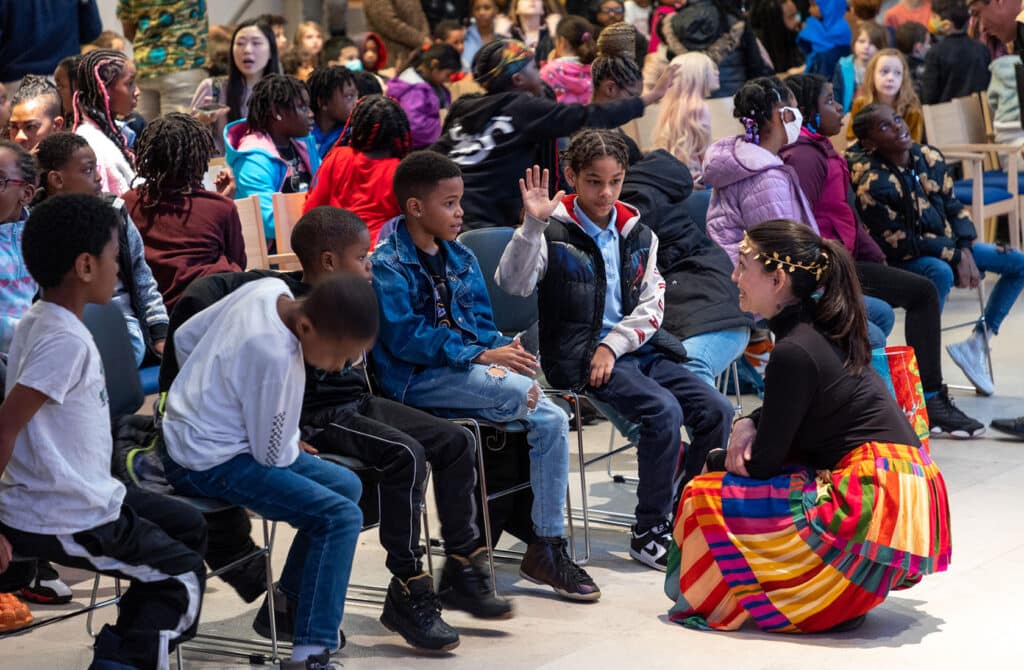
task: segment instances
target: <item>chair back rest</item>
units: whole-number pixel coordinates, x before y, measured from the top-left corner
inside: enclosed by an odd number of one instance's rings
[[[293,228],[302,215],[308,193],[300,192],[298,193],[276,193],[272,194],[276,248],[276,253],[281,257],[275,261],[279,270],[284,271],[294,270],[300,267],[297,260],[287,255],[292,253],[290,239]]]
[[[135,413],[142,405],[145,399],[128,331],[121,309],[114,302],[105,304],[90,304],[86,306],[83,317],[85,325],[92,335],[103,363],[111,419]]]
[[[234,201],[240,218],[247,263],[246,270],[259,269],[269,269],[269,264],[267,260],[267,245],[265,237],[261,212],[259,194],[246,197]]]
[[[504,250],[512,238],[515,229],[507,227],[492,227],[468,231],[459,235],[458,241],[467,246],[476,256],[486,284],[492,307],[496,327],[502,333],[510,335],[529,329],[538,319],[537,289],[528,297],[513,296],[498,286],[494,277]]]
[[[686,212],[706,235],[706,223],[707,215],[711,194],[711,188],[694,189],[690,195],[683,203]]]
[[[931,144],[949,145],[954,144],[967,144],[972,143],[964,117],[964,107],[960,99],[955,99],[948,102],[931,105],[924,105],[922,108],[925,130]]]
[[[711,141],[713,142],[727,137],[731,137],[744,132],[743,126],[733,115],[734,105],[732,96],[722,98],[705,99],[710,114],[711,124]]]

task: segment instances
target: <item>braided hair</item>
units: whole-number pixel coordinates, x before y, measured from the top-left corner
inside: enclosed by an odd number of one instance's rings
[[[628,147],[621,133],[617,130],[597,129],[583,129],[572,136],[570,146],[562,154],[562,159],[577,175],[598,159],[605,157],[610,157],[614,159],[625,169],[630,165]]]
[[[33,75],[27,75],[22,81],[17,91],[14,95],[11,104],[12,108],[24,103],[41,98],[46,98],[45,114],[54,119],[60,115],[61,103],[59,94],[55,86],[44,77]]]
[[[602,30],[597,41],[597,56],[591,64],[591,77],[595,91],[603,81],[610,80],[620,88],[628,88],[642,81],[643,77],[640,67],[635,58],[635,40],[636,32],[632,25],[622,22],[608,26]]]
[[[214,144],[210,131],[191,115],[180,113],[170,113],[149,123],[138,138],[137,147],[138,152],[137,175],[145,181],[137,187],[143,208],[156,207],[166,194],[175,192],[188,193],[194,188],[201,188],[203,178],[214,150]]]
[[[775,107],[790,98],[792,94],[783,82],[775,77],[760,77],[748,81],[735,93],[733,116],[741,121],[745,125],[747,141],[758,143],[759,139],[759,131],[768,122]]]
[[[359,99],[354,107],[338,141],[338,146],[349,146],[354,150],[364,153],[379,151],[388,151],[392,157],[401,159],[411,152],[412,142],[409,121],[403,109],[394,99],[379,95],[371,95]]]
[[[354,73],[346,67],[340,66],[324,66],[316,69],[312,72],[306,82],[309,95],[310,107],[314,114],[318,114],[322,106],[326,104],[337,90],[342,90],[344,86],[351,85],[357,89]]]
[[[123,73],[128,63],[127,55],[117,51],[99,49],[84,55],[79,65],[76,78],[78,88],[74,95],[74,117],[73,130],[77,130],[83,120],[87,119],[93,122],[107,138],[111,140],[130,164],[134,167],[134,156],[128,147],[125,136],[117,127],[114,116],[110,109],[109,88]]]
[[[77,54],[65,57],[56,66],[54,74],[55,79],[58,72],[63,71],[67,78],[71,98],[72,102],[66,107],[64,105],[65,99],[61,97],[62,114],[65,120],[65,126],[69,128],[73,126],[74,116],[74,111],[73,96],[78,89],[77,72],[83,56]]]
[[[275,114],[282,110],[299,108],[307,103],[308,94],[304,83],[295,77],[278,74],[270,74],[259,80],[253,88],[249,104],[247,120],[250,131],[269,133]]]

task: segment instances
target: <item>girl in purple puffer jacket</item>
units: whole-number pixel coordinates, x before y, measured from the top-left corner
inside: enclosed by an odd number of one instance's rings
[[[707,216],[707,235],[726,251],[735,265],[738,253],[737,247],[747,229],[766,221],[776,219],[789,219],[805,223],[818,233],[818,227],[811,209],[801,189],[797,175],[778,155],[783,146],[795,142],[799,137],[802,117],[792,93],[780,80],[774,77],[755,78],[743,85],[734,98],[734,114],[746,127],[746,134],[716,141],[707,149],[703,166],[704,183],[713,188]]]
[[[462,66],[459,52],[452,46],[445,43],[436,43],[426,49],[416,52],[405,69],[387,84],[387,95],[397,100],[409,119],[413,149],[425,148],[439,139],[441,131],[440,111],[450,106],[451,96],[445,85],[454,73],[460,71]]]

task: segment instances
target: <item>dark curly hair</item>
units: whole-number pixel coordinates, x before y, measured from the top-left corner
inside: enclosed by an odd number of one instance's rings
[[[208,168],[209,161],[215,150],[212,136],[209,130],[190,114],[170,113],[149,122],[139,137],[136,146],[138,153],[137,176],[145,180],[137,187],[143,209],[157,206],[163,197],[172,192],[187,192],[194,188],[201,188],[203,178]]]
[[[253,88],[249,103],[247,120],[250,131],[269,133],[277,110],[293,109],[307,104],[308,93],[304,84],[298,79],[292,76],[277,74],[269,74],[258,81]]]
[[[34,185],[37,185],[38,175],[38,171],[36,162],[32,155],[22,147],[16,143],[8,140],[0,140],[0,149],[6,149],[14,152],[16,159],[16,165],[22,179]]]
[[[22,252],[27,270],[43,290],[59,286],[79,255],[85,253],[98,256],[111,240],[111,232],[119,227],[118,216],[113,208],[98,196],[79,194],[62,194],[47,199],[33,208],[24,229],[22,240]]]
[[[364,153],[375,151],[387,151],[395,158],[404,158],[411,150],[412,143],[409,122],[405,112],[395,100],[381,95],[371,95],[359,99],[353,109],[338,141],[338,146],[348,146],[357,151]]]
[[[50,172],[60,170],[67,165],[76,151],[89,145],[85,138],[71,132],[62,131],[50,134],[37,144],[36,158],[42,183],[37,191],[34,202],[37,203],[48,197],[47,188],[47,177]]]
[[[306,83],[309,95],[310,107],[314,114],[318,114],[321,108],[326,105],[335,92],[347,85],[351,85],[358,90],[353,72],[346,67],[338,66],[323,66],[315,69],[310,75]]]
[[[817,74],[802,74],[789,77],[784,82],[794,96],[797,106],[803,117],[803,125],[810,128],[814,124],[814,120],[818,113],[818,101],[825,86],[831,83],[824,77]]]
[[[413,197],[422,199],[435,189],[441,180],[460,177],[462,172],[459,166],[445,155],[429,150],[420,150],[411,153],[402,160],[396,170],[393,179],[393,190],[403,212],[408,199]]]
[[[775,107],[783,103],[791,97],[791,92],[782,81],[775,77],[761,77],[747,81],[737,92],[734,97],[734,117],[741,120],[746,119],[752,120],[758,128],[762,128],[768,122]]]
[[[109,89],[124,71],[129,61],[125,54],[117,51],[99,49],[83,55],[75,79],[78,88],[74,96],[74,121],[73,130],[77,130],[83,120],[88,119],[94,123],[106,137],[110,139],[120,151],[130,165],[134,166],[135,158],[129,148],[125,137],[116,124],[109,102]]]
[[[320,206],[309,210],[296,222],[290,237],[291,248],[298,258],[303,268],[310,270],[318,261],[318,256],[325,251],[338,251],[356,243],[360,234],[369,232],[366,223],[356,214],[346,209],[329,206]]]
[[[585,169],[595,160],[606,156],[614,158],[625,170],[630,163],[628,146],[621,133],[616,130],[594,129],[584,129],[572,136],[570,146],[562,154],[562,158],[566,165],[578,174]]]

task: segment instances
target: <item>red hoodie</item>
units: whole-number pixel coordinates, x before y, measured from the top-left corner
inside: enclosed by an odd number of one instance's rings
[[[383,224],[400,213],[397,199],[394,193],[392,184],[395,171],[400,161],[396,158],[371,159],[365,154],[344,146],[331,149],[314,177],[305,205],[304,212],[319,206],[333,206],[350,210],[362,218],[369,228],[371,239],[371,249],[375,246],[380,229]]]

